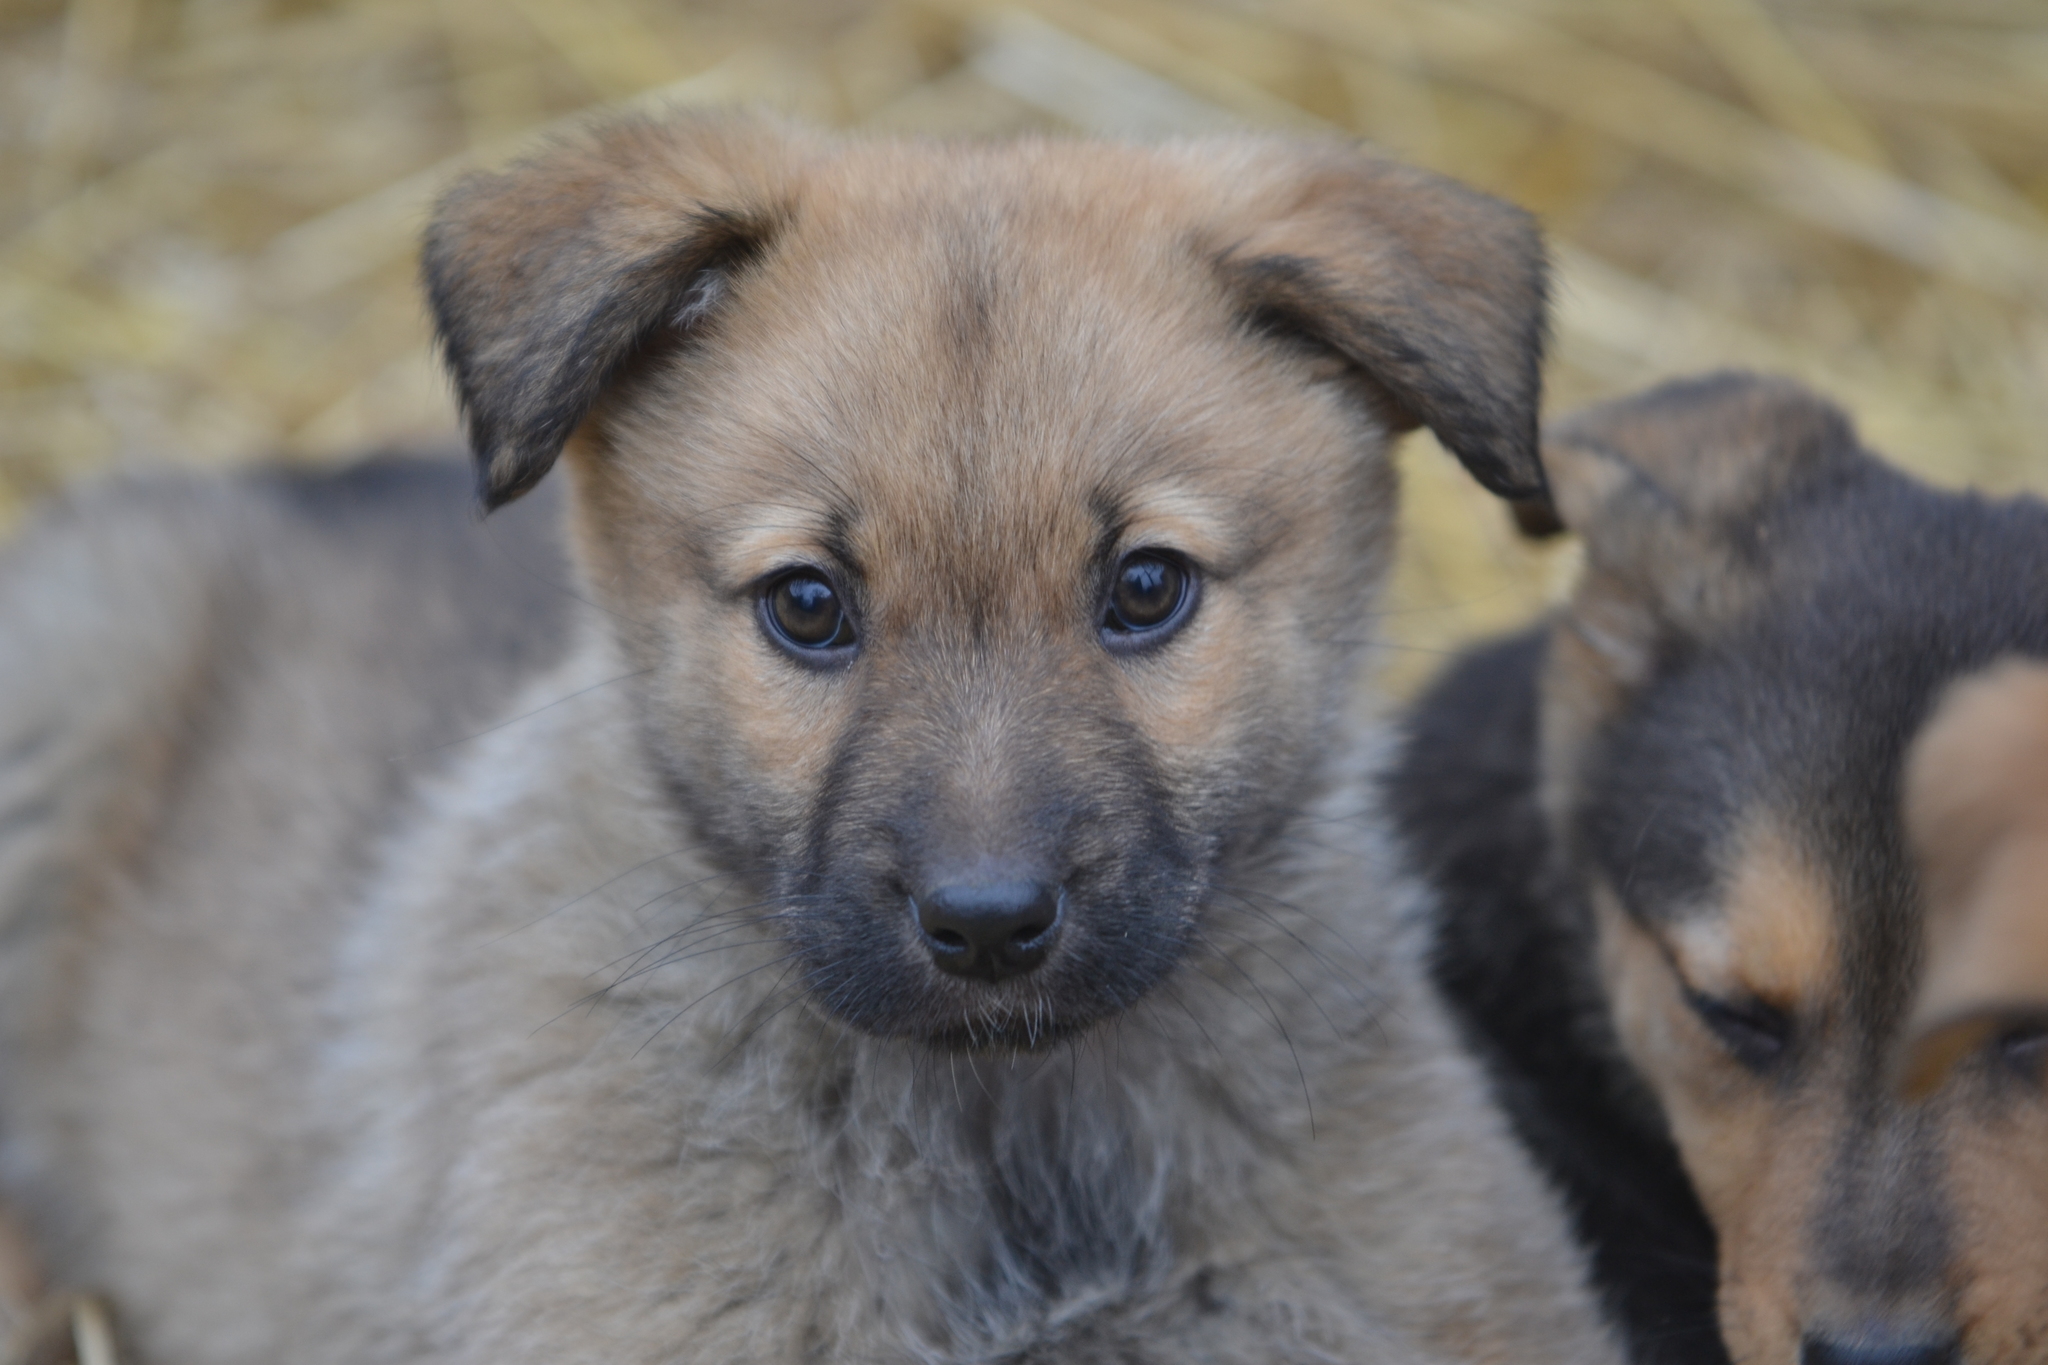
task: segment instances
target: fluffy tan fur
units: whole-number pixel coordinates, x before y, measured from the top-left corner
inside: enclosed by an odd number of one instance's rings
[[[387,696],[366,661],[437,628],[435,575],[407,558],[321,559],[233,499],[181,527],[149,496],[33,536],[5,575],[0,670],[32,681],[0,714],[21,788],[52,800],[8,850],[3,1169],[67,1280],[107,1285],[154,1361],[1598,1361],[1612,1358],[1551,1199],[1513,1144],[1424,984],[1418,923],[1365,780],[1377,744],[1348,701],[1393,527],[1387,426],[1420,419],[1503,492],[1530,491],[1540,275],[1528,225],[1498,204],[1339,147],[1249,139],[1162,146],[842,144],[745,121],[617,127],[456,191],[429,237],[429,277],[492,501],[529,489],[566,443],[583,609],[561,660],[543,671],[420,664]],[[1020,773],[1101,814],[1073,835],[1105,866],[1146,855],[1155,828],[1194,848],[1184,950],[1140,1000],[1047,1046],[1064,1004],[1029,983],[972,995],[910,958],[825,989],[797,934],[824,916],[775,880],[823,842],[881,859],[900,798],[982,853],[1036,813]],[[1204,568],[1200,611],[1167,649],[1113,659],[1098,638],[1104,566],[1145,545],[1168,545]],[[861,658],[837,673],[795,663],[763,633],[758,584],[789,564],[831,564],[860,604]],[[847,1013],[897,977],[925,1005],[864,1025]],[[1076,901],[1073,941],[1113,957],[1118,920]],[[480,736],[435,749],[452,716]],[[238,525],[272,557],[237,556]]]

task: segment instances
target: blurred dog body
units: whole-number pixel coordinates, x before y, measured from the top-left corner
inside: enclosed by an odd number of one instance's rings
[[[454,192],[430,232],[425,269],[491,504],[531,489],[566,444],[577,604],[547,567],[549,523],[464,525],[441,477],[416,470],[105,495],[29,534],[0,574],[6,796],[0,1172],[64,1279],[108,1288],[150,1360],[1598,1361],[1611,1354],[1551,1198],[1513,1143],[1421,980],[1414,908],[1394,883],[1365,779],[1373,739],[1346,711],[1392,529],[1388,429],[1420,419],[1498,492],[1532,493],[1541,263],[1527,222],[1491,200],[1336,146],[1247,139],[1163,146],[843,144],[745,121],[618,125]]]
[[[2048,508],[1929,490],[1862,451],[1843,415],[1795,385],[1739,374],[1668,385],[1570,419],[1545,436],[1545,457],[1563,523],[1583,536],[1587,566],[1570,604],[1549,627],[1469,656],[1422,703],[1392,793],[1411,846],[1441,889],[1438,978],[1494,1066],[1525,1138],[1571,1194],[1602,1285],[1643,1362],[1757,1361],[1807,1365],[2013,1365],[2039,1359],[2048,1334],[2048,1208],[2040,1176],[2048,1113],[2038,1035],[1981,1035],[1943,1088],[1915,1103],[1898,1094],[1897,1056],[1912,1034],[1930,912],[1900,788],[1910,744],[1947,686],[2048,651]],[[1923,790],[1922,808],[1996,778],[1947,765]],[[1938,870],[1991,826],[1964,819],[1934,838]]]

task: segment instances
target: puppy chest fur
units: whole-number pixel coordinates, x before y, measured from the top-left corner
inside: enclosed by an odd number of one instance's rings
[[[1541,270],[1526,222],[1491,200],[1340,148],[1253,140],[1136,147],[843,144],[746,121],[614,127],[454,191],[428,236],[427,278],[491,503],[520,496],[564,453],[582,614],[553,670],[478,669],[521,695],[366,816],[330,892],[280,905],[257,874],[303,855],[245,823],[145,856],[122,886],[77,892],[96,927],[82,954],[123,991],[53,1065],[92,1068],[93,1087],[24,1080],[19,1165],[74,1273],[108,1281],[163,1359],[739,1360],[1595,1360],[1607,1353],[1545,1191],[1517,1156],[1424,992],[1362,773],[1374,744],[1345,718],[1395,510],[1387,433],[1421,421],[1498,492],[1530,493]],[[257,946],[255,967],[319,1002],[279,1023],[203,949],[225,927]],[[171,914],[194,978],[150,985],[138,925]],[[139,1054],[122,1036],[160,1029],[196,993],[241,1003]],[[222,1344],[199,1280],[272,1304]],[[309,729],[272,787],[316,791],[330,738]],[[199,863],[244,869],[188,894],[173,874]],[[89,1169],[55,1135],[90,1134]],[[275,1028],[253,1054],[229,1034]]]

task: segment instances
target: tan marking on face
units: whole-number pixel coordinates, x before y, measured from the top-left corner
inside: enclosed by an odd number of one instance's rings
[[[1767,929],[1753,945],[1733,925],[1771,925],[1764,907],[1752,901],[1727,923],[1706,909],[1665,938],[1628,914],[1604,884],[1594,890],[1602,973],[1622,1047],[1662,1104],[1681,1158],[1719,1237],[1721,1325],[1737,1360],[1794,1360],[1802,1321],[1802,1286],[1809,1277],[1808,1227],[1842,1115],[1831,1094],[1781,1088],[1738,1063],[1684,999],[1685,989],[1720,995],[1782,980],[1790,970],[1811,971],[1814,934]],[[1801,887],[1770,854],[1757,874],[1736,881],[1751,896]]]
[[[1836,969],[1836,912],[1830,891],[1785,834],[1766,818],[1759,818],[1738,841],[1733,873],[1722,901],[1715,912],[1684,917],[1668,935],[1679,971],[1694,989],[1719,998],[1755,998],[1787,1013],[1809,1012],[1823,1004],[1833,988]]]

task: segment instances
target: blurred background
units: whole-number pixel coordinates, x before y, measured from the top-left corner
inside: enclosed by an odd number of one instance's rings
[[[1559,286],[1548,400],[1553,411],[1683,372],[1736,364],[1795,373],[1851,407],[1874,446],[1931,479],[1994,489],[2048,488],[2048,0],[628,0],[0,0],[0,532],[49,489],[111,467],[340,460],[374,445],[453,440],[456,424],[414,282],[415,241],[435,190],[464,167],[506,161],[546,129],[608,109],[754,102],[832,126],[976,136],[1033,128],[1143,136],[1241,126],[1341,131],[1519,202],[1540,215],[1552,237]],[[1403,446],[1411,522],[1388,621],[1396,686],[1412,683],[1458,638],[1524,618],[1565,580],[1570,550],[1528,548],[1424,434]]]

